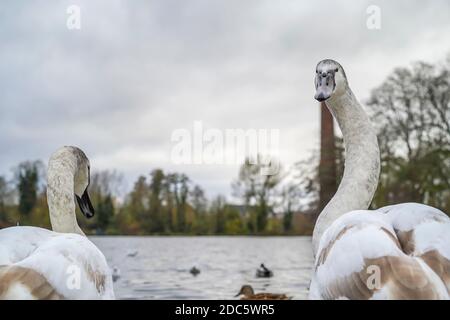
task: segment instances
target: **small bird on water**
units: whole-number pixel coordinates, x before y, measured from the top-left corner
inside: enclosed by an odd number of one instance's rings
[[[193,275],[196,276],[199,274],[200,274],[200,270],[194,266],[194,267],[191,268],[189,272]]]
[[[263,293],[256,293],[255,295],[253,288],[249,285],[243,285],[240,290],[238,294],[234,297],[242,296],[240,300],[288,300],[292,299],[289,297],[285,294]]]
[[[132,251],[129,251],[127,254],[128,257],[136,257],[138,253],[138,251],[136,250]]]
[[[113,267],[112,276],[113,282],[116,282],[120,277],[120,269],[116,266]]]
[[[268,278],[273,276],[273,272],[270,270],[262,263],[260,266],[261,267],[257,269],[256,273],[256,277],[263,278]]]

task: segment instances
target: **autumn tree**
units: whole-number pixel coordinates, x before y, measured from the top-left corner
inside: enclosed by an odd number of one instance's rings
[[[280,204],[279,206],[283,214],[283,231],[287,233],[291,231],[292,228],[293,218],[295,211],[299,210],[301,205],[300,203],[303,198],[302,195],[302,191],[297,184],[290,182],[281,189],[279,197]]]
[[[164,205],[164,213],[163,218],[164,216],[165,222],[166,232],[174,231],[177,229],[175,225],[175,200],[172,191],[172,187],[176,180],[176,175],[172,173],[165,174],[165,178],[162,187],[162,198]]]
[[[132,189],[126,196],[122,205],[116,209],[117,213],[114,218],[115,226],[118,232],[124,234],[143,234],[143,228],[142,221],[146,219],[148,211],[148,204],[149,194],[148,187],[145,176],[139,176],[134,184]]]
[[[235,195],[241,198],[247,207],[252,206],[253,219],[250,223],[255,233],[262,232],[265,230],[269,214],[272,210],[274,202],[273,195],[274,197],[275,188],[281,180],[280,169],[272,174],[269,172],[264,172],[266,165],[260,155],[255,159],[247,158],[240,168],[238,178],[233,184],[233,191]]]
[[[215,221],[214,226],[213,233],[218,234],[223,234],[225,233],[226,221],[226,212],[225,208],[226,204],[226,200],[224,196],[219,195],[212,201],[210,210],[212,215],[215,217]]]
[[[108,228],[113,222],[116,210],[115,209],[115,199],[121,194],[123,186],[123,175],[114,170],[103,170],[101,171],[92,171],[90,178],[90,182],[88,190],[91,200],[95,210],[95,216],[91,219],[86,219],[78,210],[78,220],[80,225],[84,230],[89,229],[96,229],[96,232],[105,233]]]
[[[3,176],[0,176],[0,225],[1,225],[7,222],[8,218],[8,213],[6,209],[6,204],[10,195],[10,190],[8,184],[6,180]]]
[[[177,228],[176,228],[178,232],[184,232],[186,229],[186,210],[187,200],[189,193],[189,187],[190,179],[184,174],[179,174],[177,173],[173,175],[172,184],[173,188],[172,191],[174,196],[176,208]]]
[[[149,204],[149,214],[150,232],[154,233],[163,232],[165,231],[165,220],[163,216],[163,212],[162,199],[164,184],[165,176],[161,169],[155,169],[150,174],[151,178],[149,186],[150,195]]]
[[[98,218],[97,219],[97,228],[103,232],[105,232],[109,226],[113,218],[115,213],[115,209],[112,195],[110,194],[105,195],[107,196],[102,197],[100,201],[97,205],[96,214]]]
[[[195,216],[194,223],[193,227],[194,233],[201,234],[206,234],[208,231],[208,227],[209,227],[207,218],[206,214],[207,212],[207,207],[208,203],[203,189],[199,185],[195,185],[190,194],[190,202],[194,211]]]

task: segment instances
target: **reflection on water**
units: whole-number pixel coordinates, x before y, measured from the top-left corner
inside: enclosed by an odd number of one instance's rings
[[[120,278],[114,285],[117,299],[235,299],[234,296],[243,284],[251,284],[257,292],[285,293],[295,299],[306,299],[313,262],[312,258],[310,237],[129,237],[122,236],[118,237],[90,237],[105,255],[111,268],[117,266],[120,270]],[[273,278],[255,278],[255,272],[262,262],[274,272]],[[200,271],[199,275],[193,276],[189,271],[195,265]]]

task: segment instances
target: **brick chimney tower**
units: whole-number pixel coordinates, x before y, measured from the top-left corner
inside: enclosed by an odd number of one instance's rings
[[[336,165],[336,152],[335,148],[334,125],[333,117],[324,102],[321,102],[321,128],[320,151],[319,176],[320,193],[319,196],[319,205],[317,214],[319,214],[335,193],[337,188]]]

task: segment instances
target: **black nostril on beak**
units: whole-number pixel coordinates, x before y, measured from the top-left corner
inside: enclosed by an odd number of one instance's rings
[[[325,100],[326,100],[324,95],[321,93],[317,96],[316,100],[317,100],[321,102]]]

